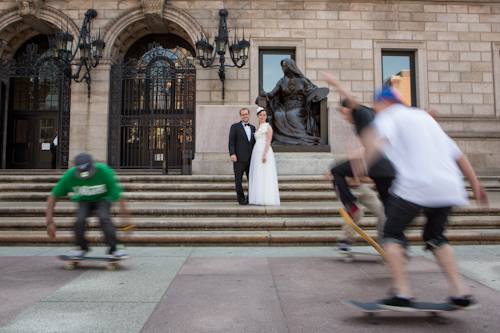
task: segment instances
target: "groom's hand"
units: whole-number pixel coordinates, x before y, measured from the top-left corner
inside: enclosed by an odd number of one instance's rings
[[[237,162],[237,156],[234,154],[230,156],[232,162]]]

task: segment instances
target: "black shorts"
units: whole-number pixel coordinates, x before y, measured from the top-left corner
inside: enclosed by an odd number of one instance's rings
[[[406,247],[407,244],[404,232],[406,228],[420,212],[422,210],[427,217],[427,221],[425,225],[422,237],[427,245],[427,249],[432,250],[448,242],[448,240],[443,234],[448,221],[448,217],[451,211],[451,207],[443,207],[433,208],[423,207],[405,200],[396,196],[390,195],[389,199],[386,204],[386,211],[387,219],[384,228],[384,242],[393,242],[398,243]]]

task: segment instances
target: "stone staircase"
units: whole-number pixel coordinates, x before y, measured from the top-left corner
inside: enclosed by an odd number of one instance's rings
[[[237,204],[232,176],[201,176],[161,175],[154,171],[119,171],[118,176],[125,190],[133,224],[137,226],[133,233],[120,235],[128,245],[204,246],[231,246],[254,245],[262,246],[319,245],[334,245],[339,238],[344,224],[338,212],[340,205],[330,183],[324,182],[321,176],[279,176],[279,183],[282,205],[278,207],[242,206]],[[54,242],[47,237],[45,229],[45,202],[48,194],[62,174],[61,170],[29,170],[25,171],[1,170],[0,175],[0,245],[66,245],[72,242],[71,228],[76,205],[66,199],[58,201],[54,215],[58,231],[57,238]],[[494,200],[492,207],[484,209],[475,206],[454,208],[447,235],[453,243],[470,244],[500,243],[500,200],[496,200],[496,194],[500,194],[500,182],[498,177],[483,177],[482,181]],[[88,238],[95,243],[103,243],[98,220],[93,216],[88,223]],[[423,222],[423,218],[419,218],[407,234],[412,244],[421,244],[419,227]],[[359,224],[371,236],[375,235],[376,219],[369,214]],[[359,237],[359,244],[364,244]]]

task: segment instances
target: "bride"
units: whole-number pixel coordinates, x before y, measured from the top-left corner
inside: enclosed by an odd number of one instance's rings
[[[248,189],[249,204],[260,205],[280,205],[280,201],[277,176],[276,165],[273,151],[271,147],[271,142],[273,135],[273,128],[266,122],[267,118],[267,111],[260,106],[257,111],[257,115],[259,119],[259,128],[254,134],[256,142],[251,157],[249,177],[249,191]]]

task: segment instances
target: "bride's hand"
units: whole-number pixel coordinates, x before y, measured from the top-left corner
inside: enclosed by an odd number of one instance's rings
[[[267,161],[266,156],[267,155],[263,155],[262,162],[265,163],[266,163],[266,159]]]

